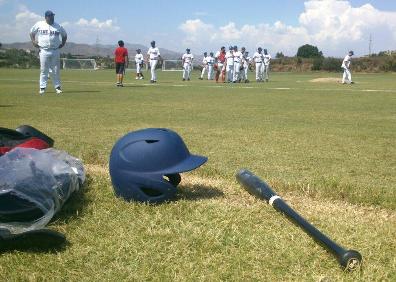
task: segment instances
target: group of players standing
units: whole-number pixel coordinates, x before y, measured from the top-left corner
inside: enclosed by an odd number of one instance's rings
[[[201,76],[198,78],[202,80],[206,71],[208,80],[214,80],[218,82],[238,83],[242,82],[249,83],[248,74],[248,70],[254,66],[256,74],[256,82],[269,81],[269,70],[271,57],[267,50],[259,47],[252,57],[249,56],[249,52],[243,46],[240,51],[239,51],[237,46],[230,46],[228,52],[224,46],[215,54],[211,51],[207,56],[207,52],[204,52],[204,56],[202,62],[202,69]],[[190,76],[192,68],[192,64],[194,57],[190,52],[188,47],[182,57],[183,65],[183,81],[190,80]]]

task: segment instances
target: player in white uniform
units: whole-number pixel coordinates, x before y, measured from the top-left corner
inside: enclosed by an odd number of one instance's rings
[[[262,49],[260,46],[254,54],[252,60],[253,60],[255,64],[256,74],[256,82],[260,82],[261,81],[262,73],[261,75],[262,65],[262,59],[263,61],[262,53]]]
[[[214,66],[215,62],[214,53],[212,52],[209,53],[211,54],[207,57],[208,71],[208,80],[213,80],[214,78]]]
[[[67,38],[67,34],[64,28],[59,24],[54,22],[54,18],[55,14],[51,11],[45,11],[45,21],[39,21],[30,29],[30,38],[34,46],[40,49],[39,55],[40,57],[40,95],[44,95],[47,85],[49,70],[52,69],[53,83],[57,94],[62,94],[60,76],[60,49],[65,45]],[[59,37],[61,37],[61,42]]]
[[[203,78],[206,70],[207,72],[208,70],[207,56],[207,52],[204,52],[203,55],[204,56],[202,62],[202,70],[201,75],[199,79],[202,80],[203,80]]]
[[[147,55],[148,56],[147,61],[149,61],[150,65],[151,74],[151,78],[150,82],[152,83],[156,83],[157,82],[157,78],[155,69],[158,62],[161,58],[159,49],[155,46],[155,41],[153,41],[151,42],[151,46],[148,50]]]
[[[349,84],[354,83],[352,80],[350,69],[351,60],[354,53],[353,51],[349,51],[349,52],[345,57],[342,63],[342,67],[344,71],[343,74],[342,83],[345,84]]]
[[[136,52],[137,52],[135,56],[136,70],[136,79],[144,79],[144,77],[142,71],[143,66],[144,58],[143,54],[141,54],[141,49],[137,49]]]
[[[230,46],[228,51],[225,56],[226,60],[226,66],[227,80],[229,83],[233,81],[234,62],[233,53],[233,48],[234,47]]]
[[[233,83],[235,83],[239,81],[239,74],[241,69],[242,63],[242,59],[243,57],[241,52],[239,51],[238,50],[237,46],[234,46],[233,49],[234,68],[233,73]]]
[[[243,56],[242,60],[243,70],[241,70],[240,76],[240,80],[246,82],[244,83],[248,83],[249,82],[248,77],[248,73],[249,65],[251,61],[251,59],[249,56],[249,52],[245,50],[245,47],[242,47],[241,52]]]
[[[187,47],[185,55],[184,53],[182,57],[183,67],[183,81],[187,80],[189,81],[192,68],[192,63],[194,58],[193,54],[190,53],[190,49],[188,48]]]
[[[262,80],[266,79],[265,80],[267,83],[269,79],[269,70],[271,58],[271,57],[270,53],[269,55],[267,49],[264,49],[262,68]]]

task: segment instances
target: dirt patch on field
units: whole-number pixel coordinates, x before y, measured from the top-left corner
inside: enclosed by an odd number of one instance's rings
[[[327,77],[325,78],[318,78],[310,80],[309,82],[318,83],[341,83],[341,80],[338,78],[331,77]]]

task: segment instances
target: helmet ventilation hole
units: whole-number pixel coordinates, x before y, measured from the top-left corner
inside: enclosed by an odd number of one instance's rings
[[[140,189],[144,192],[142,193],[144,193],[149,196],[151,197],[155,197],[163,195],[162,194],[162,193],[156,190],[149,188],[144,187]]]
[[[145,142],[150,144],[153,143],[159,142],[159,140],[145,140]]]

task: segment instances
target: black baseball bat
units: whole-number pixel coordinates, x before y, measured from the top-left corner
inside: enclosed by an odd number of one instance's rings
[[[278,211],[285,215],[300,227],[314,239],[324,246],[337,257],[340,264],[345,270],[352,271],[360,268],[362,261],[362,256],[358,251],[345,249],[332,240],[308,222],[288,205],[287,203],[272,190],[269,185],[256,176],[248,170],[244,169],[238,171],[236,175],[237,181],[251,194],[261,199],[265,200]]]

